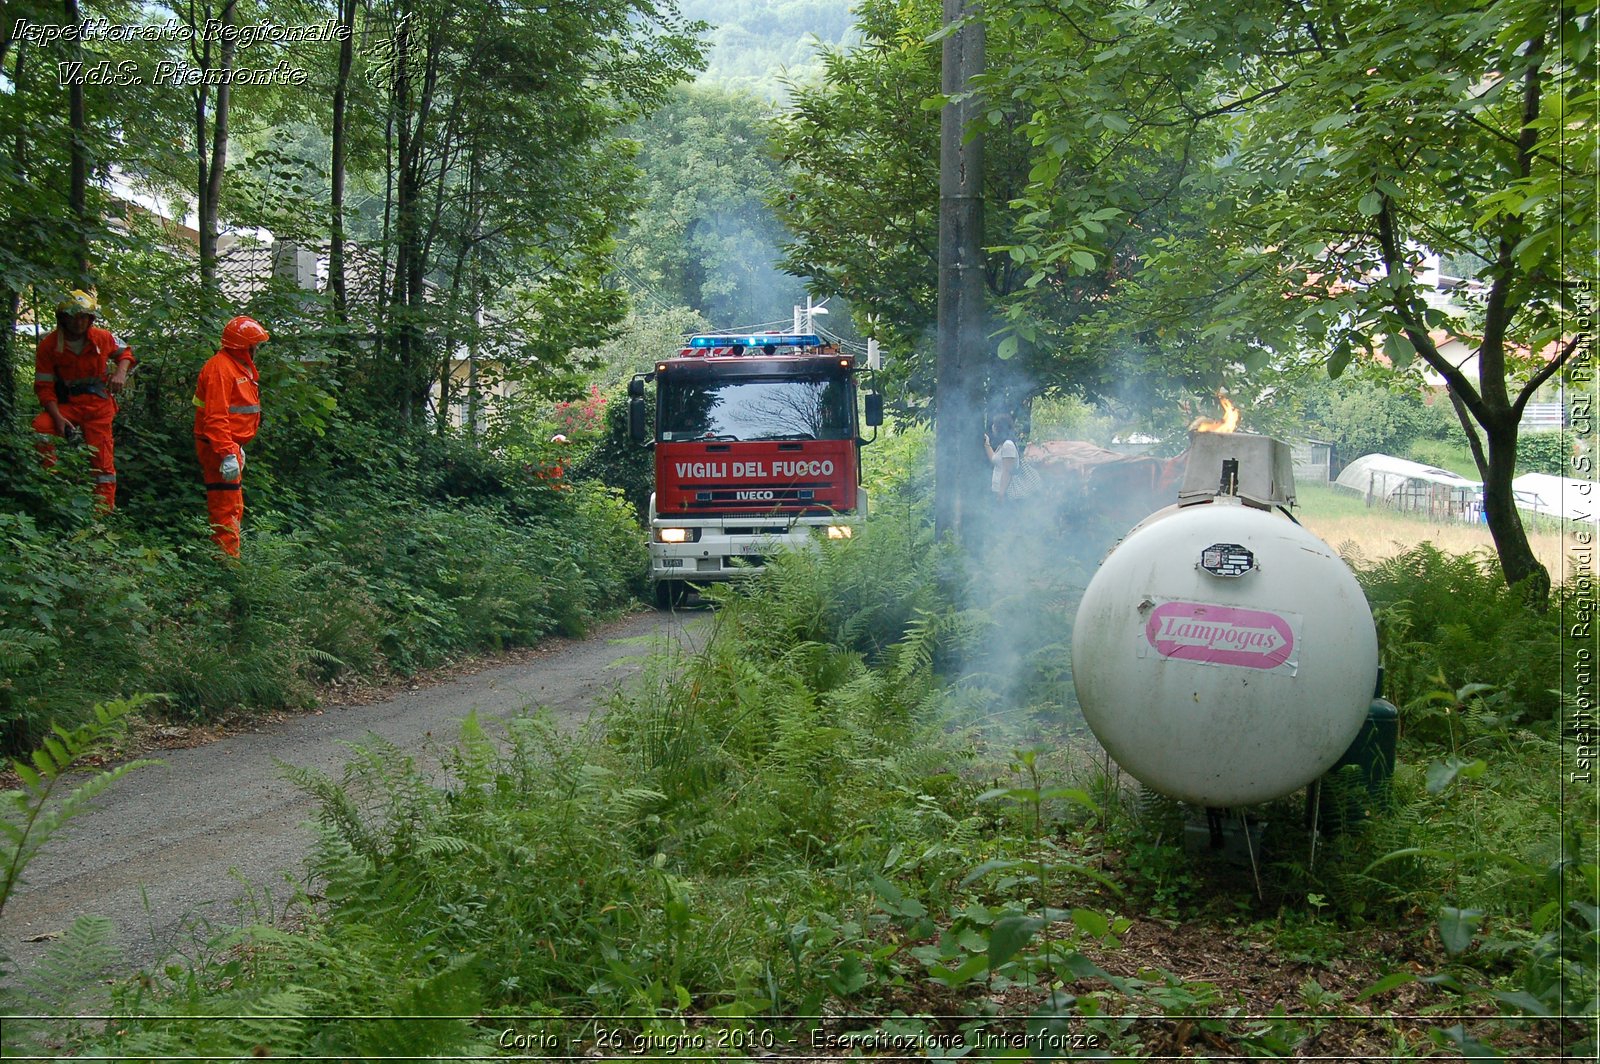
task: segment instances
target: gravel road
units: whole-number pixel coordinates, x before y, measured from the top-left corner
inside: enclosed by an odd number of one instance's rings
[[[680,614],[638,613],[607,624],[584,640],[552,639],[525,660],[400,694],[382,702],[293,717],[194,748],[160,752],[161,764],[134,771],[105,793],[37,858],[0,918],[0,951],[11,956],[15,973],[26,974],[54,937],[82,914],[104,914],[116,925],[129,967],[149,966],[205,935],[205,929],[240,925],[241,899],[252,893],[261,906],[267,889],[278,908],[292,892],[284,877],[298,878],[313,835],[305,825],[314,815],[314,803],[282,778],[279,762],[338,775],[348,757],[343,743],[378,735],[432,766],[457,735],[459,722],[473,710],[493,735],[493,722],[542,706],[563,726],[579,727],[618,688],[640,673],[645,656],[672,643],[693,644],[709,629],[707,613],[690,611]]]

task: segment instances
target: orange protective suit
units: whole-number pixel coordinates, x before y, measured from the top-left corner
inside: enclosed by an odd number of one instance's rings
[[[207,507],[213,529],[212,539],[228,554],[237,557],[240,551],[240,530],[244,506],[242,495],[243,444],[255,439],[261,418],[259,375],[249,350],[225,347],[214,355],[200,371],[193,403],[196,409],[194,427],[197,454],[207,494]],[[241,468],[241,480],[234,482],[225,481],[220,466],[228,454],[238,458]]]
[[[54,401],[62,418],[82,431],[85,442],[94,450],[90,462],[96,474],[96,490],[107,510],[115,507],[116,475],[114,460],[113,421],[118,408],[110,389],[111,363],[136,360],[125,342],[108,330],[90,326],[81,351],[72,352],[61,329],[53,330],[38,342],[35,359],[35,392],[42,405]],[[45,436],[57,435],[54,420],[46,409],[32,420],[34,431]],[[47,467],[56,461],[54,444],[47,441],[39,443],[39,451]]]

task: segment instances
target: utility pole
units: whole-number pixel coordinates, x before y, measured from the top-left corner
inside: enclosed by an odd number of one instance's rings
[[[798,305],[793,305],[793,333],[798,334],[809,334],[815,331],[814,316],[829,314],[825,306],[813,304],[813,297],[808,294],[806,305],[802,307]]]
[[[935,527],[939,537],[951,532],[962,539],[964,519],[980,506],[986,486],[985,465],[982,461],[983,384],[987,363],[982,197],[984,168],[982,135],[967,136],[980,111],[975,98],[947,102],[942,113],[940,145],[940,201],[935,409]],[[941,91],[947,98],[969,93],[985,65],[985,29],[974,0],[943,0],[944,25],[958,27],[943,39]]]

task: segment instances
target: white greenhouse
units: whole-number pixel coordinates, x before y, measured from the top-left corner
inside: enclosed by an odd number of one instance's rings
[[[1456,473],[1388,455],[1370,454],[1350,462],[1336,478],[1335,487],[1362,496],[1369,506],[1381,505],[1401,510],[1420,512],[1439,520],[1479,521],[1481,485]]]
[[[1528,473],[1513,479],[1514,497],[1519,508],[1541,516],[1575,521],[1596,522],[1600,519],[1600,485],[1592,481],[1537,473]]]

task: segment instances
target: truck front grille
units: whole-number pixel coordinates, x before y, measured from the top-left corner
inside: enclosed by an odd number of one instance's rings
[[[814,505],[816,500],[816,487],[825,485],[766,487],[757,485],[745,487],[697,490],[687,504],[692,508],[715,508],[724,509],[730,506],[768,507],[779,505]]]

